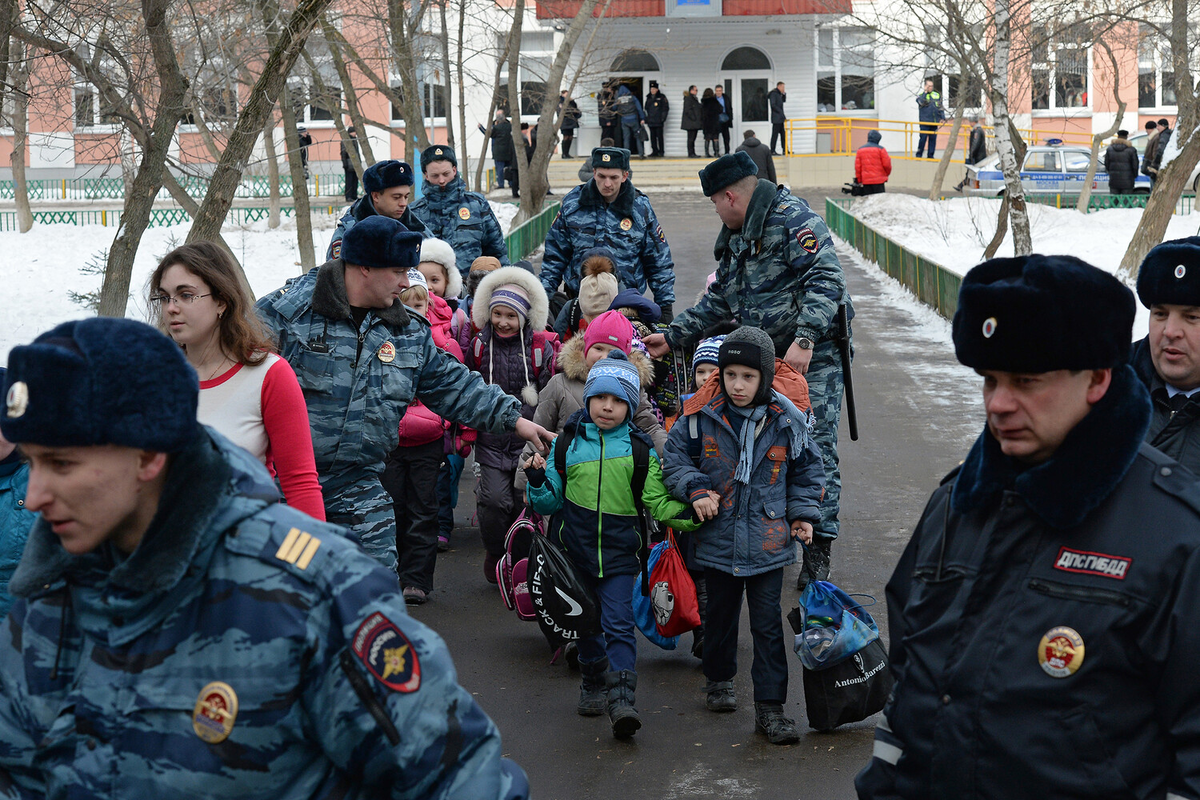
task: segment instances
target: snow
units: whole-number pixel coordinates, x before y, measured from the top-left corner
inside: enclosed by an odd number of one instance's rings
[[[489,200],[489,205],[498,220],[503,234],[508,235],[512,226],[512,222],[519,209],[519,205],[515,203],[501,203]]]

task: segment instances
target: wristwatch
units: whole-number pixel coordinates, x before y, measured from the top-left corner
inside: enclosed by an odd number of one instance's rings
[[[806,337],[796,338],[796,343],[802,350],[811,350],[815,347],[814,341]]]

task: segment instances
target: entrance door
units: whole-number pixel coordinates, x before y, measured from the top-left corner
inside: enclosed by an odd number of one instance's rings
[[[753,46],[742,46],[731,51],[722,62],[721,81],[730,104],[733,127],[731,139],[740,144],[744,130],[753,129],[760,140],[769,141],[770,131],[770,116],[768,96],[772,83],[771,63],[764,52]]]

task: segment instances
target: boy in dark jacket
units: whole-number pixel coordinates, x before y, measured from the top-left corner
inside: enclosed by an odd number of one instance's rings
[[[582,679],[578,714],[597,717],[607,709],[615,738],[629,738],[642,726],[635,707],[636,657],[635,623],[631,600],[644,541],[631,484],[634,468],[632,436],[641,439],[648,453],[648,468],[640,502],[653,517],[683,531],[696,527],[686,503],[673,500],[663,483],[661,467],[649,438],[630,424],[631,412],[639,403],[641,383],[638,370],[620,350],[613,350],[590,369],[584,391],[585,407],[572,416],[563,435],[571,435],[564,457],[565,475],[547,467],[546,459],[534,454],[525,464],[530,504],[537,513],[557,515],[549,536],[558,542],[599,599],[603,634],[579,640],[579,656]]]
[[[775,350],[769,334],[745,325],[727,336],[719,349],[719,392],[695,414],[681,416],[669,433],[666,458],[666,484],[676,498],[692,501],[701,519],[712,519],[695,532],[695,562],[704,567],[708,598],[704,628],[703,660],[708,708],[718,713],[737,710],[733,683],[742,595],[746,595],[754,643],[753,677],[756,731],[764,733],[772,744],[790,744],[800,739],[794,721],[784,716],[788,678],[787,657],[780,607],[784,567],[796,562],[793,540],[810,543],[824,487],[822,460],[808,433],[805,416],[790,400],[772,388],[775,370]]]

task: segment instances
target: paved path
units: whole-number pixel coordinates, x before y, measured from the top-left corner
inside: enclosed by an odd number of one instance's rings
[[[433,602],[413,612],[440,632],[449,643],[462,681],[502,729],[506,753],[527,768],[536,798],[586,799],[639,798],[807,798],[831,800],[854,797],[853,776],[870,757],[873,721],[847,726],[831,734],[806,733],[798,745],[774,748],[753,732],[749,629],[744,614],[736,686],[742,706],[736,713],[719,716],[704,710],[700,663],[689,654],[690,636],[684,636],[679,651],[665,652],[640,639],[638,704],[645,726],[630,744],[613,740],[606,718],[584,719],[574,713],[579,677],[562,666],[548,666],[549,652],[535,624],[520,622],[504,609],[495,588],[482,580],[483,550],[475,531],[459,531],[453,550],[439,558]],[[843,536],[834,546],[833,579],[845,589],[879,597],[930,491],[962,457],[981,424],[978,379],[954,361],[945,322],[921,308],[845,249],[842,258],[857,309],[855,371],[861,439],[853,444],[842,426]],[[710,204],[697,194],[651,193],[678,266],[678,308],[691,304],[713,268],[711,249],[719,224]],[[804,725],[802,678],[798,659],[789,657],[791,667],[788,712]],[[458,515],[461,523],[474,506],[467,477]],[[795,592],[786,591],[784,611],[796,602]]]

